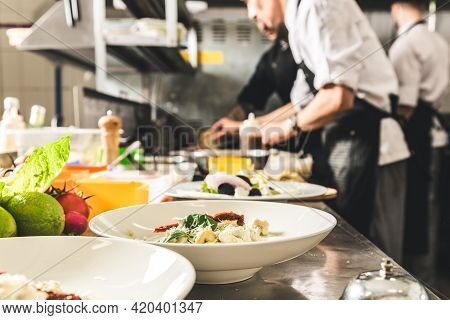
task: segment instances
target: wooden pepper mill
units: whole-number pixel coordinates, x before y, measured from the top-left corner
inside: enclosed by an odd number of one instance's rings
[[[103,164],[108,165],[112,163],[118,156],[119,150],[120,136],[120,132],[122,128],[122,121],[120,117],[112,115],[112,111],[109,110],[106,116],[101,117],[99,120],[98,125],[101,130],[102,143],[104,151]]]

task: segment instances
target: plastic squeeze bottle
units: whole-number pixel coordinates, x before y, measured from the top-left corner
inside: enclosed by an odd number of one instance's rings
[[[262,149],[262,135],[259,122],[256,119],[255,115],[252,113],[250,113],[248,119],[244,121],[240,128],[239,135],[240,133],[240,146],[241,150],[245,151],[249,150]]]
[[[14,97],[6,97],[4,100],[4,112],[2,118],[0,122],[0,151],[6,152],[17,151],[17,147],[15,137],[15,135],[8,132],[9,130],[14,129],[24,129],[26,126],[22,115],[19,114],[20,103],[18,99]]]
[[[122,128],[122,121],[120,117],[112,115],[112,111],[108,111],[106,116],[101,117],[99,120],[98,125],[101,130],[101,134],[103,149],[104,151],[103,164],[108,165],[112,163],[118,156],[119,150],[120,136],[120,132]]]

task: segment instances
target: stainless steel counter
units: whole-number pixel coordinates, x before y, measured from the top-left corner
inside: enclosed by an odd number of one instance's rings
[[[332,213],[338,220],[338,224],[326,239],[314,249],[299,257],[287,262],[264,268],[252,278],[243,282],[226,285],[195,285],[188,298],[197,300],[220,299],[320,299],[339,299],[347,283],[361,272],[379,269],[381,260],[387,256],[371,242],[352,227],[323,203],[312,203],[307,205]],[[429,292],[431,299],[437,299],[435,295]]]

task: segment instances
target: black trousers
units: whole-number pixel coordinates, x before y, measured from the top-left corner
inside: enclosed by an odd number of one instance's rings
[[[431,152],[429,172],[429,178],[427,200],[426,206],[427,206],[426,242],[426,246],[418,252],[414,250],[407,250],[405,253],[405,266],[408,271],[422,280],[430,284],[434,283],[437,266],[438,251],[439,247],[438,243],[442,220],[442,212],[440,193],[441,193],[443,161],[444,148],[433,148]]]
[[[428,236],[429,230],[428,226],[429,220],[428,199],[430,192],[431,171],[430,173],[432,150],[431,130],[433,115],[431,106],[424,102],[420,102],[416,108],[413,115],[406,124],[405,129],[405,136],[411,153],[411,157],[408,162],[406,211],[405,230],[405,252],[417,254],[426,253],[428,248]]]
[[[375,198],[372,219],[370,227],[370,239],[384,252],[398,263],[402,265],[403,259],[404,231],[405,217],[406,182],[407,169],[407,159],[399,162],[377,167]]]
[[[314,162],[312,181],[322,184],[338,189],[337,199],[329,203],[332,207],[360,232],[368,236],[373,210],[376,181],[376,171],[378,166],[380,123],[384,115],[376,108],[362,100],[356,98],[354,107],[339,118],[333,123],[327,126],[320,131],[314,133],[315,138],[320,137],[320,148],[317,147],[317,141],[314,145],[316,149],[312,151]]]

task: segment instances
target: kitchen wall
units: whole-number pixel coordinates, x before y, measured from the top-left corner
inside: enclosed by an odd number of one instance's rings
[[[27,52],[21,52],[9,45],[5,27],[0,29],[0,112],[3,112],[3,98],[7,96],[14,96],[19,98],[21,103],[21,111],[27,121],[28,120],[30,108],[33,104],[40,104],[47,108],[46,122],[48,126],[54,114],[54,85],[54,73],[55,67],[54,63],[39,55]],[[56,1],[52,0],[0,0],[0,24],[27,24],[33,22],[43,14]],[[68,125],[73,124],[73,86],[81,86],[95,87],[95,78],[92,73],[70,66],[65,65],[62,70],[63,76],[63,105],[64,123]]]
[[[199,72],[193,75],[189,74],[176,74],[172,75],[158,74],[150,75],[148,81],[150,85],[151,101],[156,105],[184,119],[194,126],[208,125],[227,113],[229,108],[233,106],[240,91],[252,74],[261,55],[271,44],[257,29],[255,25],[248,19],[245,10],[236,8],[217,9],[213,8],[196,16],[198,23],[197,28],[199,45],[199,49],[204,55],[219,56],[215,59],[209,58],[201,67]],[[281,102],[276,102],[267,108],[279,106]]]
[[[231,17],[226,14],[212,10],[200,18],[204,25],[201,45],[202,49],[225,52],[225,63],[221,65],[207,65],[194,77],[154,75],[148,80],[153,102],[194,122],[198,121],[207,124],[226,112],[226,108],[233,104],[237,93],[252,71],[260,53],[268,44],[258,34],[253,26],[247,27],[248,20],[243,9],[242,12],[230,11]],[[21,110],[27,120],[30,108],[34,103],[44,105],[48,111],[46,122],[49,124],[54,112],[54,63],[36,54],[19,51],[9,45],[6,30],[0,28],[0,113],[3,109],[2,99],[6,96],[17,96],[21,101]],[[18,24],[35,22],[56,0],[0,0],[0,24]],[[92,73],[67,65],[63,65],[63,103],[64,125],[73,125],[73,86],[95,88],[95,77]],[[112,81],[108,87],[109,93],[142,101],[142,78],[138,75],[119,75],[120,80],[129,83],[126,87],[119,81]],[[387,12],[369,13],[369,18],[375,29],[384,42],[393,35],[392,23]],[[450,12],[438,14],[437,23],[438,29],[450,42]],[[450,95],[442,109],[450,113]],[[224,19],[225,27],[218,26],[216,19]],[[251,41],[246,40],[248,35],[253,35]],[[233,51],[238,51],[238,55],[232,55]],[[209,112],[204,113],[206,107]],[[229,59],[234,56],[238,59]]]

